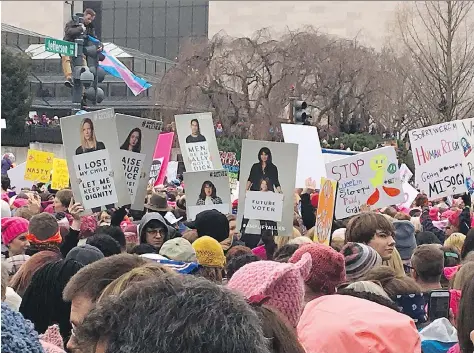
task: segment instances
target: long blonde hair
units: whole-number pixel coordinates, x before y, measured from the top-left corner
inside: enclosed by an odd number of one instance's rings
[[[82,121],[80,128],[81,144],[81,145],[84,151],[88,146],[87,140],[85,139],[83,129],[85,124],[87,123],[90,125],[91,133],[91,139],[93,142],[93,147],[95,150],[97,146],[97,142],[95,134],[94,126],[92,120],[89,118],[84,118]]]

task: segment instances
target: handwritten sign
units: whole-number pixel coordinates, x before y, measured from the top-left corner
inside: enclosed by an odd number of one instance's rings
[[[228,171],[229,180],[231,189],[234,190],[237,188],[239,171],[240,169],[240,164],[236,157],[236,154],[233,152],[229,152],[219,151],[220,156],[223,167],[225,169]]]
[[[419,193],[417,189],[416,189],[407,182],[404,182],[403,185],[404,202],[400,204],[398,205],[409,209]]]
[[[457,128],[460,147],[460,153],[462,160],[462,166],[463,174],[465,178],[465,186],[471,195],[474,191],[474,154],[473,150],[474,138],[474,118],[469,118],[471,119],[459,120],[457,123]]]
[[[27,157],[25,174],[24,176],[24,180],[40,182],[46,183],[50,181],[51,172],[53,168],[53,164],[54,154],[52,153],[34,150],[29,149]]]
[[[466,192],[463,173],[462,160],[462,150],[458,133],[457,122],[454,121],[409,131],[409,135],[415,164],[415,181],[421,191],[427,194],[430,200],[436,199],[452,195]]]
[[[391,146],[378,149],[352,156],[326,164],[326,171],[329,178],[338,182],[338,189],[336,197],[336,203],[335,214],[337,219],[343,219],[360,213],[360,206],[366,204],[375,209],[391,205],[398,204],[404,201],[402,190],[402,186],[395,149]]]
[[[75,165],[76,177],[79,181],[80,191],[84,207],[88,209],[96,208],[105,205],[114,204],[118,202],[117,193],[114,182],[113,174],[109,159],[109,154],[105,149],[84,154],[73,156],[73,160]],[[122,171],[117,171],[117,173],[122,173]]]
[[[406,164],[402,163],[400,167],[400,178],[402,182],[402,183],[407,182],[412,178],[413,174]]]
[[[313,241],[329,246],[333,219],[334,215],[335,200],[337,187],[337,182],[333,180],[327,179],[322,176],[320,185],[321,185],[318,202],[318,206],[316,218],[316,230],[315,235]]]
[[[140,183],[141,173],[142,175],[142,169],[146,155],[147,154],[133,152],[124,150],[120,150],[122,158],[122,164],[124,169],[126,182],[131,198],[131,203],[133,204],[135,200],[135,196],[137,192],[137,189]]]
[[[283,204],[283,194],[271,192],[251,191],[246,192],[245,204],[244,217],[250,219],[255,219],[279,222],[281,222],[282,218]]]
[[[53,170],[52,174],[51,185],[52,189],[56,190],[60,190],[69,187],[69,174],[66,159],[54,158],[53,161]]]
[[[210,155],[209,147],[207,142],[199,142],[195,143],[190,143],[186,144],[186,148],[190,165],[191,166],[191,170],[196,172],[199,171],[213,170],[214,168],[211,158],[211,153]]]

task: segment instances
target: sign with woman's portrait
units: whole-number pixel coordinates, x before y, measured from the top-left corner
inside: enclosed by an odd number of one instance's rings
[[[150,180],[150,174],[156,142],[161,131],[162,125],[161,121],[145,119],[127,115],[120,114],[116,114],[116,122],[120,148],[119,153],[128,191],[131,198],[131,209],[139,210],[143,210],[145,202],[147,186]]]
[[[185,187],[187,214],[188,220],[194,220],[197,214],[203,211],[208,210],[215,209],[225,214],[231,213],[231,201],[230,194],[231,192],[228,173],[226,170],[213,170],[215,171],[195,172],[187,172],[183,174]]]
[[[217,145],[212,117],[212,113],[197,113],[193,114],[175,115],[176,128],[180,146],[183,157],[183,161],[188,172],[195,172],[211,170],[218,170],[222,169],[222,165]]]
[[[127,190],[124,174],[115,171],[122,170],[121,161],[118,153],[119,143],[114,110],[110,108],[83,114],[66,117],[60,120],[63,143],[65,151],[72,190],[76,202],[82,203],[85,209],[94,212],[98,212],[104,207],[108,209],[130,204],[130,196]]]
[[[243,140],[240,167],[239,193],[238,226],[242,234],[252,234],[260,236],[263,232],[268,232],[275,236],[291,236],[293,228],[293,198],[297,165],[298,145],[294,144],[251,140]]]

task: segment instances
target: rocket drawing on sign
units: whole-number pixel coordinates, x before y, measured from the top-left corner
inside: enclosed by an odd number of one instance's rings
[[[384,155],[377,155],[372,157],[370,161],[370,167],[375,173],[374,177],[370,179],[370,181],[375,190],[369,198],[368,197],[367,204],[370,206],[375,205],[379,201],[380,197],[380,193],[379,188],[381,188],[388,196],[393,197],[398,196],[401,192],[398,188],[389,187],[384,185],[384,178],[388,163],[388,158]]]

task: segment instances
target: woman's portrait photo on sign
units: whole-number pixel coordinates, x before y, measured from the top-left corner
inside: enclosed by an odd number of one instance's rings
[[[61,119],[61,129],[71,186],[73,191],[75,200],[83,205],[85,209],[94,212],[130,204],[130,197],[127,190],[124,174],[116,171],[122,170],[121,161],[117,151],[119,151],[119,142],[115,117],[114,109],[105,109],[84,114],[80,116],[75,115]]]
[[[222,169],[222,165],[216,139],[214,125],[212,118],[212,113],[197,113],[193,114],[175,115],[175,122],[179,143],[186,171],[191,172],[197,172],[211,170],[218,170]]]
[[[202,185],[200,194],[196,204],[197,206],[208,205],[218,204],[222,204],[222,200],[221,198],[217,196],[217,191],[215,186],[211,181],[207,180],[202,184]]]
[[[83,118],[80,127],[81,145],[75,150],[75,155],[79,155],[85,153],[93,152],[99,150],[103,150],[106,148],[103,142],[97,141],[93,121],[89,118]]]
[[[231,211],[231,199],[230,195],[231,191],[228,174],[227,170],[219,170],[215,171],[193,172],[186,172],[183,174],[185,187],[187,214],[187,218],[190,220],[194,220],[196,215],[202,211],[215,209],[225,214],[229,214]]]
[[[140,153],[141,151],[141,147],[142,133],[139,127],[133,128],[128,135],[127,138],[120,148],[121,150],[125,150],[133,152]]]
[[[153,165],[153,156],[157,139],[161,131],[161,122],[122,114],[116,114],[116,120],[119,140],[121,144],[118,153],[120,157],[128,191],[131,199],[131,208],[135,210],[143,210],[145,202],[147,185],[150,183],[150,179],[156,179],[157,177],[151,168],[160,168],[161,165]]]
[[[192,143],[205,142],[206,138],[201,134],[200,127],[198,119],[192,119],[191,122],[191,134],[186,137],[186,143]]]
[[[238,224],[241,233],[248,244],[255,246],[260,240],[262,234],[266,233],[275,236],[290,236],[292,232],[293,216],[293,195],[295,182],[298,146],[294,144],[251,140],[243,140],[240,167],[239,193]]]

